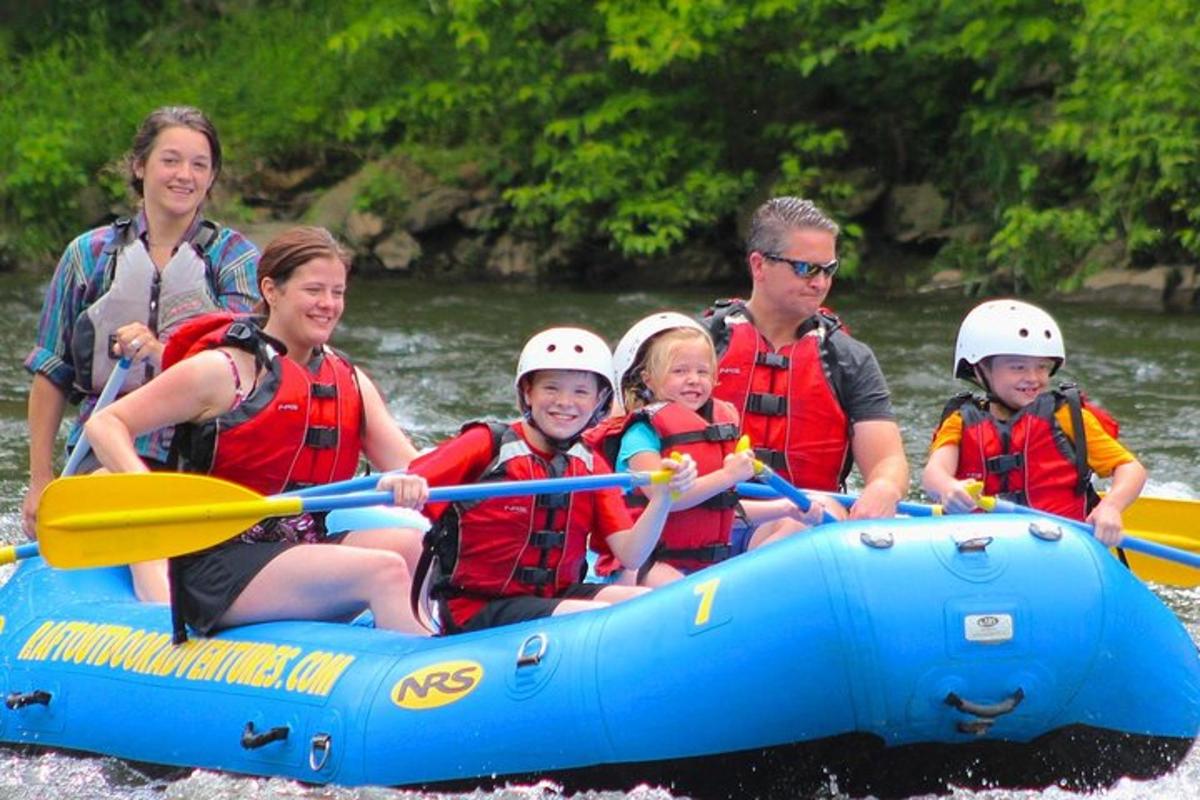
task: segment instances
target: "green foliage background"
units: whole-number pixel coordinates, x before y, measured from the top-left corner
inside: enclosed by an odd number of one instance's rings
[[[201,106],[218,122],[233,171],[322,163],[335,174],[390,151],[415,152],[450,165],[468,162],[502,193],[511,227],[572,244],[600,246],[633,260],[669,256],[689,240],[734,240],[736,216],[769,192],[814,196],[837,216],[861,188],[851,176],[862,173],[888,184],[932,181],[950,201],[948,225],[972,223],[987,232],[980,242],[943,248],[942,259],[977,274],[1001,270],[1034,289],[1068,285],[1085,275],[1094,245],[1115,242],[1135,265],[1193,259],[1200,253],[1200,91],[1200,16],[1190,0],[992,0],[627,0],[510,2],[505,0],[157,0],[30,0],[0,20],[0,248],[26,259],[54,252],[86,223],[79,199],[88,186],[116,199],[124,189],[115,165],[143,114],[158,104],[185,102]]]

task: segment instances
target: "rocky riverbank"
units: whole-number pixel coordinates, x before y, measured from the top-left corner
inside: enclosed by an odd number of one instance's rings
[[[628,259],[603,248],[544,238],[513,226],[511,210],[498,189],[469,161],[435,169],[406,156],[392,155],[365,163],[330,183],[329,174],[340,171],[323,164],[284,170],[261,166],[222,176],[211,203],[210,217],[240,229],[261,247],[290,225],[311,224],[327,227],[353,248],[357,271],[443,281],[553,282],[579,285],[649,287],[745,284],[740,227],[756,205],[772,192],[768,186],[741,211],[737,224],[690,241],[668,258]],[[980,223],[955,223],[950,201],[931,184],[887,184],[869,170],[859,169],[838,177],[854,190],[836,207],[837,217],[863,231],[845,246],[860,263],[857,272],[840,280],[895,295],[946,291],[978,296],[1024,291],[1019,270],[987,265],[988,228]],[[1200,266],[1183,264],[1131,269],[1123,242],[1095,246],[1074,269],[1073,289],[1057,294],[1065,301],[1150,309],[1200,311]],[[100,191],[86,188],[75,203],[92,225],[129,210],[104,202]]]

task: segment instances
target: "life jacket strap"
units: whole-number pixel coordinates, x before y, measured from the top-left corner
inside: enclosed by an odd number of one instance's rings
[[[723,510],[737,507],[740,501],[739,495],[735,489],[730,488],[710,497],[698,505],[707,509],[714,509]]]
[[[700,561],[706,563],[717,563],[727,559],[733,554],[731,545],[726,544],[712,545],[694,548],[667,548],[657,549],[654,553],[654,558],[664,560],[668,559],[675,560],[680,560],[684,559]]]
[[[674,446],[699,442],[713,442],[734,441],[739,437],[738,425],[731,423],[709,424],[702,430],[670,435],[662,437],[661,442],[663,450]]]

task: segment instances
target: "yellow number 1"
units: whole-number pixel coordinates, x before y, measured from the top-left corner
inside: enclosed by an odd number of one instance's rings
[[[704,625],[709,621],[714,598],[720,582],[719,577],[698,584],[693,588],[693,593],[701,598],[699,603],[694,621],[695,626]]]

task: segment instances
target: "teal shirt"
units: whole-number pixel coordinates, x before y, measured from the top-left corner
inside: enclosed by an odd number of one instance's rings
[[[661,439],[649,423],[640,420],[630,425],[623,435],[621,440],[617,458],[614,468],[617,472],[629,472],[629,459],[642,452],[650,452],[657,454],[661,452]]]

